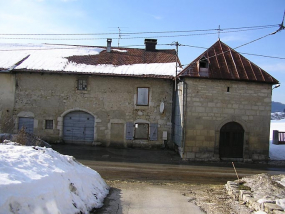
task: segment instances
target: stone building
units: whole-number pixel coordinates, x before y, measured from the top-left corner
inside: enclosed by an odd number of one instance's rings
[[[271,76],[262,69],[219,40],[181,71],[179,75],[180,81],[178,85],[174,125],[174,140],[178,147],[180,154],[183,159],[199,160],[205,160],[234,159],[247,161],[248,160],[267,160],[269,155],[269,140],[272,84],[278,84],[278,81]]]
[[[156,50],[156,40],[145,40],[145,49],[127,48],[112,48],[110,39],[107,47],[91,47],[59,45],[32,45],[26,46],[14,45],[2,48],[16,49],[1,55],[0,59],[1,119],[2,124],[1,131],[5,132],[9,131],[3,121],[10,121],[14,122],[13,133],[17,132],[24,126],[27,131],[41,137],[49,142],[83,143],[87,144],[121,146],[160,147],[171,141],[171,129],[173,90],[173,78],[176,66],[176,50]]]
[[[111,48],[111,40],[107,40],[107,47],[95,47],[63,45],[7,45],[1,49],[10,49],[10,52],[0,52],[0,106],[1,132],[17,132],[22,127],[49,142],[81,143],[108,146],[139,147],[151,147],[176,146],[182,159],[197,160],[208,160],[233,159],[245,161],[250,160],[268,160],[272,84],[278,84],[278,81],[256,65],[219,40],[181,71],[179,61],[176,62],[176,50],[156,50],[156,40],[146,39],[144,49],[132,48]],[[175,81],[175,75],[177,66],[180,73]]]

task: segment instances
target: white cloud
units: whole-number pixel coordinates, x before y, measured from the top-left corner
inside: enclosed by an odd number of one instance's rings
[[[280,72],[284,73],[283,72],[285,73],[285,63],[277,63],[275,64],[270,64],[260,65],[260,67],[267,71],[276,72]]]
[[[223,34],[221,31],[221,37],[220,35],[221,41],[225,42],[240,41],[245,41],[247,40],[244,35],[232,34]]]
[[[162,16],[152,15],[152,17],[158,20],[160,20],[164,18]]]

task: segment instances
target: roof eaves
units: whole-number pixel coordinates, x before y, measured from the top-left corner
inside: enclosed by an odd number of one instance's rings
[[[101,73],[85,72],[81,72],[65,71],[61,71],[43,70],[39,70],[21,69],[15,69],[14,72],[18,72],[33,73],[44,74],[42,73],[53,74],[65,74],[72,75],[70,74],[77,75],[85,75],[100,76],[119,77],[129,77],[146,78],[165,79],[174,79],[174,76],[170,75],[165,75],[147,74],[138,75],[128,74],[123,74],[105,73]]]

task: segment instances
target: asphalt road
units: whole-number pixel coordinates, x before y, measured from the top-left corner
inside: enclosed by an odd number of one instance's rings
[[[53,149],[63,154],[74,156],[81,163],[97,171],[104,179],[113,180],[127,180],[167,182],[181,182],[195,184],[224,184],[229,180],[234,180],[237,178],[231,162],[191,162],[183,161],[175,151],[171,150],[161,150],[131,149],[132,148],[125,149],[109,148],[92,146],[78,145],[72,145],[52,145]],[[285,174],[285,165],[275,165],[272,163],[235,163],[237,171],[239,177],[262,173],[277,174]]]
[[[131,149],[122,149],[95,147],[91,146],[61,145],[53,145],[53,149],[58,151],[63,154],[74,156],[79,162],[97,171],[111,187],[110,193],[106,199],[102,208],[94,211],[94,213],[103,214],[109,213],[126,214],[141,214],[145,213],[149,214],[172,213],[177,213],[181,214],[186,213],[199,214],[204,213],[200,208],[191,202],[191,198],[185,196],[184,192],[187,185],[203,185],[204,188],[210,185],[223,185],[229,180],[236,180],[237,178],[231,163],[224,162],[220,163],[202,162],[190,162],[182,161],[178,154],[171,150],[153,150]],[[236,163],[237,172],[240,178],[246,176],[262,173],[277,174],[285,174],[285,170],[283,166],[276,166],[273,164],[252,164]]]

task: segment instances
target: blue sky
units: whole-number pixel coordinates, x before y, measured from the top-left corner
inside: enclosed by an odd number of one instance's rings
[[[41,33],[39,34],[64,33],[68,34],[75,33],[115,33],[108,35],[86,36],[44,36],[40,37],[32,36],[18,36],[0,35],[0,43],[54,43],[61,44],[106,45],[106,38],[113,38],[112,46],[118,46],[118,26],[122,33],[202,30],[217,29],[220,24],[220,29],[259,26],[281,24],[285,7],[285,0],[214,0],[195,1],[187,0],[73,0],[0,0],[0,31],[3,35],[8,33],[21,34]],[[217,41],[218,37],[217,31],[210,31],[215,34],[205,35],[205,32],[179,33],[173,34],[169,33],[161,34],[139,34],[123,36],[120,41],[120,46],[143,47],[145,37],[158,38],[158,49],[173,48],[176,46],[165,45],[176,41],[183,45],[198,46],[207,48]],[[280,57],[285,58],[285,30],[237,49],[238,52]],[[268,58],[242,54],[247,58],[265,70],[281,82],[281,86],[273,91],[272,100],[285,103],[285,59]],[[233,48],[269,34],[277,30],[278,26],[256,30],[231,32],[221,31],[220,37],[223,42]],[[179,57],[183,65],[188,64],[205,50],[186,46],[179,46]],[[87,38],[90,40],[65,40],[3,39],[16,37],[35,38]],[[192,35],[199,33],[204,35]]]

